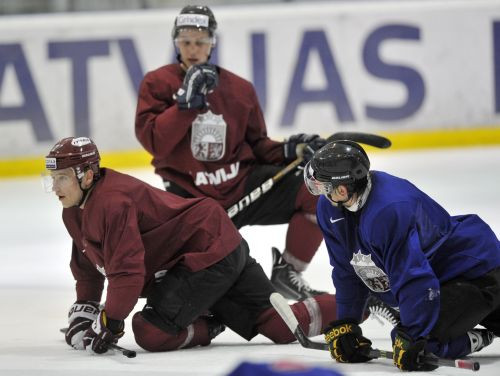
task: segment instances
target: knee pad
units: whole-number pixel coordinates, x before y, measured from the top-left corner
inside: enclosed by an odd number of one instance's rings
[[[211,340],[209,335],[206,321],[200,318],[197,319],[191,324],[187,328],[183,329],[177,334],[165,331],[155,325],[144,318],[142,312],[136,312],[133,317],[132,322],[132,328],[136,342],[140,347],[148,351],[154,352],[169,351],[197,346],[205,346],[210,344]]]
[[[136,312],[132,319],[132,328],[136,343],[142,348],[148,351],[154,352],[175,350],[178,346],[178,340],[176,335],[167,332],[154,325],[145,319],[144,318],[141,312]]]

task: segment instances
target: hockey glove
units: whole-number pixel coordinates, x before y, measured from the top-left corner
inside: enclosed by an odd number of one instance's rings
[[[65,339],[67,344],[78,350],[84,350],[83,339],[84,334],[96,318],[100,311],[98,302],[88,301],[76,301],[71,307],[68,313],[68,319],[69,327],[65,334]]]
[[[180,110],[197,109],[203,109],[207,107],[206,99],[206,95],[210,92],[214,90],[218,83],[218,78],[216,68],[214,65],[208,64],[202,64],[200,65],[192,65],[187,71],[182,85],[174,96],[174,99],[177,100],[178,106]]]
[[[201,92],[204,94],[212,93],[218,84],[218,75],[216,66],[212,64],[204,63],[206,64],[199,65],[199,67],[202,71],[204,79],[204,84],[202,85]]]
[[[362,336],[362,331],[356,320],[350,319],[341,319],[330,323],[324,331],[325,339],[329,346],[329,350],[332,358],[341,363],[357,363],[370,361],[372,358],[368,357],[368,353],[371,349],[372,342],[366,338]]]
[[[101,309],[101,311],[90,327],[85,333],[83,337],[83,342],[85,349],[93,353],[100,354],[107,352],[110,344],[116,344],[120,338],[124,335],[124,324],[123,320],[114,320],[110,318],[107,318],[105,311]]]
[[[403,327],[399,326],[395,328],[396,334],[393,344],[393,360],[395,365],[400,369],[406,371],[431,371],[437,368],[437,365],[426,363],[423,362],[420,357],[425,354],[424,348],[427,342],[423,337],[415,341],[409,336]],[[433,356],[430,353],[428,355]]]
[[[326,140],[321,138],[315,134],[305,134],[301,133],[301,134],[292,135],[284,144],[284,153],[285,159],[289,161],[294,160],[299,157],[302,157],[304,161],[303,164],[305,164],[311,159],[314,154],[314,152],[326,144],[327,142]]]

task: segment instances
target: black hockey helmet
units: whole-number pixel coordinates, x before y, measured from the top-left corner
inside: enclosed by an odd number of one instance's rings
[[[211,38],[213,38],[215,34],[215,30],[217,29],[217,23],[214,14],[208,6],[194,5],[187,5],[181,10],[179,15],[176,17],[172,31],[172,37],[175,41],[178,35],[180,30],[184,28],[194,28],[208,31]]]
[[[363,148],[355,142],[347,140],[340,140],[328,144],[316,151],[313,157],[308,163],[304,169],[304,179],[307,187],[313,195],[330,194],[339,185],[344,185],[348,186],[349,190],[358,190],[357,183],[361,181],[365,181],[370,169],[370,162],[368,156]]]

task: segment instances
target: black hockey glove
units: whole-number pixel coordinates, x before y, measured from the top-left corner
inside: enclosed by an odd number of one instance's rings
[[[180,110],[197,109],[203,109],[207,107],[206,96],[208,93],[214,90],[218,83],[218,77],[215,65],[209,64],[192,65],[187,71],[182,85],[174,96],[174,99],[177,100],[178,106]]]
[[[395,365],[400,369],[404,371],[431,371],[437,368],[438,366],[423,362],[419,357],[422,355],[434,356],[428,352],[426,355],[424,350],[427,341],[423,338],[414,341],[407,333],[403,327],[399,326],[395,328],[396,334],[393,344],[393,360]]]
[[[83,342],[85,349],[97,354],[101,354],[107,352],[110,344],[116,344],[120,338],[124,335],[124,324],[123,320],[114,320],[110,318],[107,318],[105,311],[101,309],[101,311],[90,327],[85,333],[83,337]]]
[[[327,141],[315,134],[305,134],[301,133],[301,134],[292,135],[284,144],[284,155],[286,160],[289,161],[294,160],[299,157],[302,157],[304,161],[303,164],[305,165],[313,156],[315,151],[319,149],[327,143]]]
[[[83,344],[83,338],[84,334],[98,315],[100,310],[98,302],[88,301],[76,301],[70,308],[68,314],[68,319],[69,327],[65,334],[65,339],[68,345],[78,350],[82,350],[85,348]]]
[[[372,359],[367,355],[371,348],[372,341],[362,336],[362,331],[356,320],[350,319],[341,319],[330,323],[324,331],[325,339],[329,346],[329,350],[332,358],[341,363],[357,363],[370,361]]]
[[[218,75],[216,66],[212,64],[205,63],[198,66],[201,68],[204,78],[204,86],[202,86],[201,91],[202,93],[206,94],[211,93],[215,89],[218,84]]]

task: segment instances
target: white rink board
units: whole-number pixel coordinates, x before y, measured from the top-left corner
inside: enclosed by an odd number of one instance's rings
[[[270,136],[279,139],[299,131],[329,134],[339,130],[406,131],[453,127],[470,128],[500,124],[500,0],[477,0],[473,1],[341,2],[327,2],[252,6],[212,7],[219,23],[218,46],[213,56],[220,65],[241,75],[254,83],[264,109]],[[177,10],[156,10],[152,11],[2,17],[0,24],[0,158],[43,155],[59,139],[68,135],[91,136],[103,151],[139,149],[134,133],[134,120],[138,85],[144,73],[173,60],[174,53],[170,33]]]

